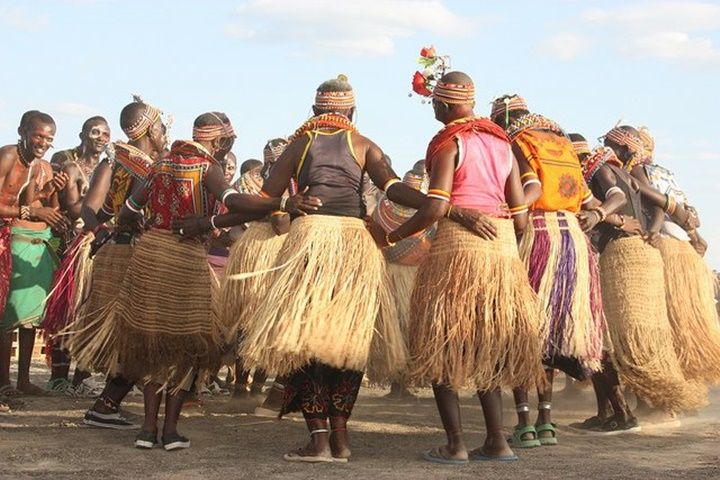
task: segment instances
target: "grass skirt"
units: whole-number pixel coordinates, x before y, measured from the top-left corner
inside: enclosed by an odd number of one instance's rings
[[[391,263],[388,263],[388,271],[391,289],[395,302],[399,328],[407,342],[409,330],[411,323],[411,298],[413,293],[418,267]]]
[[[245,326],[239,324],[243,310],[248,307],[252,299],[261,299],[265,296],[265,292],[267,275],[259,275],[238,281],[226,278],[233,275],[242,274],[266,270],[273,267],[284,242],[286,235],[278,236],[274,231],[270,222],[253,222],[237,241],[232,245],[226,266],[226,273],[219,297],[219,306],[218,310],[222,316],[223,324],[233,326],[241,331],[245,331]],[[245,316],[246,320],[255,317]]]
[[[623,384],[656,407],[674,411],[698,408],[706,402],[704,389],[696,382],[686,380],[671,341],[672,331],[668,318],[664,290],[663,267],[660,252],[648,245],[640,237],[630,237],[611,241],[600,257],[603,303],[607,319],[612,358]]]
[[[362,371],[369,367],[375,379],[385,378],[404,367],[406,360],[406,349],[397,321],[394,302],[390,293],[385,261],[361,219],[354,218],[310,215],[295,219],[276,261],[277,269],[263,276],[264,298],[253,298],[249,308],[244,309],[240,323],[245,327],[245,335],[241,342],[239,355],[250,369],[255,365],[284,376],[314,360],[338,368]]]
[[[530,217],[530,221],[520,244],[520,255],[525,263],[532,288],[537,292],[544,307],[548,321],[546,342],[543,353],[544,360],[552,366],[555,362],[554,358],[575,359],[586,372],[599,371],[601,367],[605,321],[603,312],[597,263],[586,235],[582,231],[574,214],[567,212],[548,212],[534,211]]]
[[[715,305],[713,276],[703,260],[688,242],[669,238],[662,238],[660,249],[664,266],[665,289],[669,320],[672,328],[675,347],[681,366],[686,378],[717,385],[720,381],[720,323]]]
[[[530,387],[543,383],[543,370],[540,362],[543,337],[544,318],[539,300],[528,284],[526,271],[519,257],[512,221],[496,219],[497,239],[490,241],[484,240],[451,221],[441,220],[430,252],[419,268],[411,303],[412,307],[410,332],[411,378],[413,384],[445,383],[457,390],[469,386],[483,390],[499,387]]]
[[[58,335],[64,346],[70,351],[72,357],[76,359],[79,367],[85,370],[108,372],[116,362],[111,346],[112,338],[105,338],[103,343],[98,340],[98,332],[103,329],[102,321],[109,306],[117,295],[119,286],[124,278],[134,250],[134,246],[129,244],[118,244],[113,242],[103,245],[94,257],[90,277],[89,293],[86,300],[79,306],[75,319]]]

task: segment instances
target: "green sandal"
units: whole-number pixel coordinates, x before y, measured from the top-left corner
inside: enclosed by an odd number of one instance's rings
[[[557,434],[557,430],[555,425],[551,423],[545,423],[547,424],[536,425],[537,438],[540,444],[544,446],[550,446],[558,444]],[[551,435],[547,436],[540,435],[545,432],[550,432]]]
[[[524,449],[529,448],[535,448],[541,446],[541,443],[538,438],[538,433],[534,425],[527,425],[529,426],[522,427],[516,426],[511,437],[508,441],[511,447]],[[523,439],[523,436],[528,434],[532,434],[532,439]]]

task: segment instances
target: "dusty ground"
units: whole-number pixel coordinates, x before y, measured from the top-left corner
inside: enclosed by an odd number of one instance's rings
[[[683,418],[681,426],[645,428],[641,434],[607,437],[594,436],[573,431],[567,424],[592,414],[593,398],[590,389],[571,399],[560,391],[555,400],[555,419],[561,428],[559,446],[517,451],[522,460],[513,464],[475,463],[459,467],[429,464],[420,458],[421,452],[445,440],[430,391],[420,391],[418,401],[395,402],[384,399],[382,390],[363,388],[352,422],[353,458],[349,464],[296,465],[284,462],[281,455],[306,439],[305,425],[297,418],[279,422],[256,418],[243,412],[253,407],[225,397],[209,397],[202,406],[187,409],[181,423],[181,432],[191,438],[193,447],[189,450],[170,453],[161,450],[141,451],[131,447],[135,433],[82,427],[81,418],[90,401],[51,397],[26,399],[26,408],[0,418],[0,479],[50,478],[55,479],[170,479],[238,478],[329,479],[339,478],[406,479],[426,478],[441,479],[522,479],[545,478],[568,479],[664,479],[681,478],[720,479],[720,393],[714,392],[712,405],[697,417]],[[469,447],[482,443],[483,422],[478,402],[468,393],[463,396],[465,435]],[[128,397],[127,410],[138,415],[142,413],[141,396]],[[507,429],[515,423],[510,396],[505,396]],[[35,378],[40,384],[45,370],[38,367]]]

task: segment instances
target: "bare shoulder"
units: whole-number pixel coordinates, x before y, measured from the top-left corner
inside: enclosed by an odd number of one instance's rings
[[[380,147],[372,141],[372,140],[356,131],[352,132],[352,139],[353,145],[356,149],[361,148],[368,149],[380,149]]]
[[[67,174],[70,178],[74,178],[75,177],[79,174],[80,170],[78,165],[74,162],[65,162],[62,166],[61,171]]]
[[[15,144],[13,144],[0,147],[0,174],[4,175],[11,169],[13,165],[17,158],[17,147]]]

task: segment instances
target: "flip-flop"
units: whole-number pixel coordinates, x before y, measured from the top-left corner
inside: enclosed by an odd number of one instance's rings
[[[470,460],[477,461],[490,461],[509,462],[518,461],[519,457],[516,455],[510,455],[490,456],[483,453],[481,449],[473,450],[469,455]]]
[[[441,464],[452,465],[465,465],[470,462],[466,459],[455,459],[444,457],[441,452],[439,447],[433,447],[433,448],[423,453],[423,459],[429,462]]]
[[[333,457],[317,456],[305,456],[300,454],[299,451],[296,451],[285,454],[283,457],[284,460],[289,462],[304,463],[334,463],[337,461]],[[344,460],[347,461],[347,459]]]

